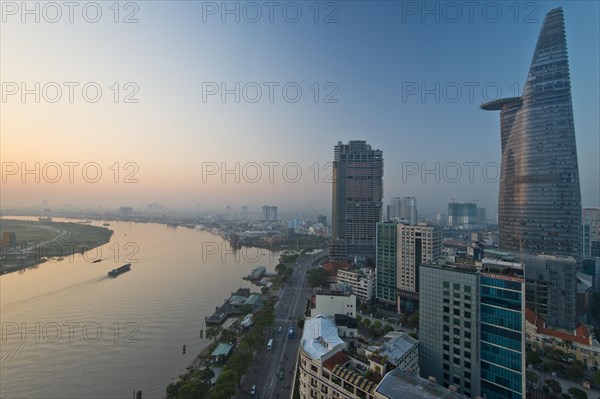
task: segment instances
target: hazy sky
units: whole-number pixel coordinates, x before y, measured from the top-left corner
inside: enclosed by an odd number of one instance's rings
[[[384,196],[416,196],[420,212],[443,211],[451,199],[477,200],[493,214],[497,205],[500,151],[499,114],[478,109],[484,100],[521,94],[545,12],[562,5],[565,14],[583,206],[600,206],[599,39],[600,8],[597,2],[377,2],[355,1],[321,2],[257,2],[143,1],[139,2],[76,2],[72,9],[58,3],[2,2],[0,76],[2,83],[1,124],[2,206],[34,205],[46,200],[51,207],[63,204],[117,206],[157,201],[168,206],[236,207],[275,204],[282,210],[311,207],[328,211],[331,203],[331,186],[327,179],[336,142],[361,139],[384,151]],[[34,171],[22,176],[23,167]]]

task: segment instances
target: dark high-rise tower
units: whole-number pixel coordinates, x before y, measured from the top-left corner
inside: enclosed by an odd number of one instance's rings
[[[333,179],[332,230],[333,245],[337,246],[334,257],[349,256],[367,256],[374,257],[375,252],[376,224],[382,220],[383,180],[383,166],[382,151],[373,149],[364,141],[351,141],[347,144],[338,143],[334,148]]]
[[[515,252],[572,256],[580,260],[581,201],[568,61],[563,12],[560,7],[549,12],[545,17],[535,50],[522,96],[492,101],[480,106],[485,110],[500,110],[502,159],[498,208],[498,217],[501,249]]]

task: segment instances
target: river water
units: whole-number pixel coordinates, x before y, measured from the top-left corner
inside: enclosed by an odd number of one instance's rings
[[[158,224],[111,222],[109,228],[115,231],[110,242],[86,253],[69,256],[60,261],[51,261],[23,271],[0,276],[0,398],[74,398],[132,398],[135,390],[141,390],[144,398],[163,398],[166,385],[184,371],[208,342],[200,337],[200,331],[207,329],[203,321],[239,287],[258,289],[243,279],[255,266],[264,265],[269,272],[274,270],[279,254],[256,248],[246,248],[233,252],[228,242],[211,233],[182,227],[173,228]],[[113,278],[106,276],[108,271],[130,261],[133,265],[130,271]],[[187,347],[186,355],[181,353],[184,343]]]

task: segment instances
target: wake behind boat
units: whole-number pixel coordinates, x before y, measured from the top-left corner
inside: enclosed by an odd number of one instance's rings
[[[119,276],[118,275],[130,270],[131,268],[131,263],[128,263],[116,269],[114,269],[108,272],[108,276],[113,277]]]

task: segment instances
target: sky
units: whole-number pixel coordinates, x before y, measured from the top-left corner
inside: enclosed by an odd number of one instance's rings
[[[497,207],[500,150],[499,113],[480,110],[483,101],[521,94],[545,12],[564,7],[583,207],[600,207],[600,42],[600,9],[597,2],[396,2],[392,1],[204,2],[198,1],[74,2],[72,8],[61,2],[3,2],[0,32],[0,79],[2,83],[0,154],[2,161],[1,207],[40,205],[45,200],[51,208],[69,204],[97,207],[139,206],[154,201],[170,207],[218,208],[278,204],[280,211],[313,209],[330,213],[332,148],[339,141],[364,140],[384,153],[384,203],[392,196],[415,196],[421,213],[445,212],[448,202],[477,200],[492,216]]]

